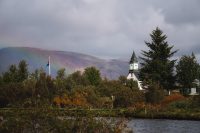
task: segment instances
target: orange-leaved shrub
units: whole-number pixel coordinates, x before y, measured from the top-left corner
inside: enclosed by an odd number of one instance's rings
[[[161,105],[165,105],[164,106],[176,101],[180,101],[185,99],[187,98],[182,95],[178,93],[176,93],[165,97],[161,103]]]
[[[54,105],[61,107],[88,107],[88,103],[85,97],[81,94],[76,92],[73,96],[69,96],[65,94],[62,96],[58,96],[54,97],[53,101]]]

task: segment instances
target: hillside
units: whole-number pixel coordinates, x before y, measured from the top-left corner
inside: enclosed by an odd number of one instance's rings
[[[23,47],[10,47],[6,48],[0,49],[0,73],[6,71],[11,64],[18,64],[19,61],[23,59],[26,60],[29,65],[29,71],[33,71],[37,68],[42,68],[48,72],[46,65],[48,61],[48,58],[50,55],[51,59],[51,66],[52,76],[54,76],[55,78],[56,73],[60,68],[64,68],[66,69],[66,73],[69,74],[73,72],[78,70],[83,71],[85,67],[94,66],[96,67],[101,71],[102,77],[106,77],[110,79],[115,79],[119,77],[121,75],[127,75],[128,71],[128,62],[124,61],[116,60],[106,60],[100,59],[96,57],[84,54],[77,53],[73,52],[61,51],[52,51],[35,48]]]

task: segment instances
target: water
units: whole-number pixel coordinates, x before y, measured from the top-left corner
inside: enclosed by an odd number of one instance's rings
[[[148,119],[132,119],[128,122],[127,126],[132,129],[134,133],[200,133],[200,121],[195,121],[177,120],[168,120],[152,119],[154,120]]]

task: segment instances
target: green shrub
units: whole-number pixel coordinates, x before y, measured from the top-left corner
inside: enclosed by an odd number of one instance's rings
[[[163,99],[164,97],[164,92],[162,87],[157,83],[151,83],[149,86],[147,91],[145,95],[146,99],[146,101],[147,103],[156,104],[160,103]]]
[[[169,103],[169,107],[173,108],[182,109],[187,109],[189,106],[189,104],[187,100],[182,100],[184,101],[177,101],[170,104]]]
[[[191,100],[191,107],[194,108],[200,108],[200,95],[196,95],[198,96],[193,96]]]
[[[113,94],[115,95],[114,106],[115,107],[120,107],[125,108],[123,107],[128,107],[132,106],[137,103],[144,102],[145,100],[144,93],[140,91],[135,89],[136,90],[131,90],[133,89],[126,87],[124,87],[122,88],[115,92],[117,93]]]

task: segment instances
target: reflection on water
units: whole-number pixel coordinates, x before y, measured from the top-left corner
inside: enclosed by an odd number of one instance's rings
[[[128,127],[132,128],[133,132],[136,133],[200,133],[200,121],[195,121],[177,120],[162,120],[156,119],[152,120],[148,119],[132,119],[127,123]]]

